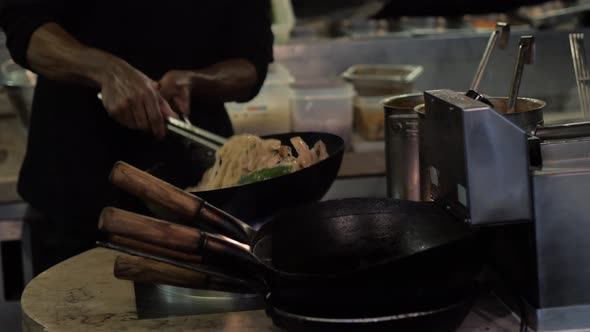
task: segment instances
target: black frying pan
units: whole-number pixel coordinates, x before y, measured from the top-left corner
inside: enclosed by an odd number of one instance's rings
[[[144,241],[155,241],[155,245],[200,255],[207,266],[225,263],[224,267],[238,269],[240,276],[247,270],[259,280],[263,281],[276,300],[286,303],[294,303],[321,317],[339,315],[347,317],[363,315],[367,312],[378,312],[385,307],[392,310],[431,310],[442,295],[459,293],[473,285],[480,266],[475,236],[452,219],[441,209],[433,205],[391,200],[367,199],[355,199],[319,203],[303,212],[290,214],[286,212],[264,226],[252,236],[251,246],[253,254],[237,245],[193,228],[170,224],[127,212],[106,209],[101,218],[101,228],[114,234]],[[316,230],[331,226],[329,234],[318,233],[308,241],[297,241],[298,234],[293,234],[294,247],[282,247],[276,242],[289,237],[283,232],[292,232],[284,223],[292,224],[289,215],[309,216],[301,220],[298,226],[305,230],[312,224],[320,224]],[[320,243],[326,243],[314,251],[311,256],[303,259],[297,249],[307,242],[313,247]],[[348,261],[339,259],[328,267],[323,266],[330,257],[338,257],[350,254],[359,258]],[[342,212],[333,209],[338,206],[345,207]],[[278,269],[280,265],[296,271]],[[345,241],[332,241],[338,237]]]
[[[325,143],[329,158],[305,169],[283,176],[260,182],[217,190],[195,192],[195,194],[215,206],[247,222],[251,223],[271,217],[277,212],[287,208],[320,200],[326,194],[336,177],[341,164],[344,150],[344,141],[338,136],[328,133],[298,132],[292,133],[265,136],[262,138],[274,138],[293,148],[289,141],[291,137],[300,136],[310,147],[320,139]],[[196,185],[200,180],[204,171],[209,165],[203,165],[202,150],[194,146],[191,155],[184,163],[160,163],[147,171],[153,175],[180,188],[186,188]],[[167,219],[174,217],[150,205],[150,209],[156,216]]]
[[[431,291],[426,298],[424,294],[416,293],[420,300],[400,296],[393,281],[389,284],[380,287],[348,284],[346,289],[339,289],[340,293],[336,293],[334,288],[322,288],[297,294],[291,293],[291,296],[277,295],[284,291],[281,286],[274,286],[268,294],[268,288],[254,280],[247,281],[236,276],[234,271],[229,275],[221,274],[210,267],[181,263],[160,257],[155,257],[107,243],[101,243],[100,245],[130,254],[147,258],[144,263],[150,262],[147,268],[133,264],[135,259],[128,258],[126,267],[118,258],[119,266],[115,263],[115,275],[119,278],[144,281],[167,282],[176,285],[183,281],[180,285],[199,288],[203,286],[207,289],[221,286],[241,292],[248,289],[252,291],[266,293],[266,303],[267,313],[276,325],[292,331],[386,331],[390,330],[447,332],[454,331],[469,311],[478,293],[477,288],[466,286],[459,288],[447,289],[442,287]],[[103,217],[123,216],[134,217],[127,212],[106,209]],[[113,231],[122,219],[116,217],[112,220],[106,222]],[[154,270],[157,261],[164,263],[165,271]],[[370,300],[365,296],[358,297],[359,292],[370,293]],[[345,293],[345,303],[342,304],[341,293]],[[150,227],[150,220],[140,226]],[[189,275],[199,280],[186,279]],[[183,269],[190,271],[187,276]],[[175,234],[182,237],[182,232]],[[224,287],[219,290],[227,291]]]
[[[273,319],[274,324],[289,331],[303,331],[307,332],[320,331],[379,331],[430,332],[448,332],[455,331],[460,325],[469,312],[478,293],[466,288],[465,292],[447,293],[443,294],[418,311],[407,308],[401,310],[391,309],[399,305],[399,300],[394,297],[390,298],[390,303],[385,303],[377,311],[372,308],[360,312],[356,315],[346,317],[338,313],[328,314],[304,308],[292,302],[287,302],[275,299],[272,294],[267,295],[266,314]]]
[[[480,267],[477,236],[465,225],[459,222],[435,204],[385,199],[351,199],[317,203],[283,212],[262,227],[258,232],[239,220],[205,203],[200,199],[129,165],[118,163],[113,169],[111,180],[116,186],[153,203],[165,206],[176,214],[192,218],[192,227],[206,227],[250,246],[252,252],[241,250],[232,244],[193,229],[197,235],[174,240],[172,244],[210,259],[206,264],[235,268],[250,269],[272,287],[278,287],[275,296],[297,296],[306,292],[334,290],[331,298],[337,297],[340,290],[349,289],[351,284],[362,290],[354,297],[371,301],[381,293],[371,296],[363,290],[384,286],[397,288],[397,296],[416,301],[430,289],[461,287],[473,281]]]

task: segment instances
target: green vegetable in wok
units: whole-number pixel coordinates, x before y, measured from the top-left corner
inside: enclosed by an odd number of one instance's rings
[[[292,166],[276,166],[278,167],[267,168],[256,171],[244,176],[242,176],[238,182],[238,185],[243,185],[252,183],[266,180],[280,176],[288,174],[292,172]]]

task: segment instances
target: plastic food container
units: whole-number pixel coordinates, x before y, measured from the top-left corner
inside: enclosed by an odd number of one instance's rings
[[[363,138],[370,141],[384,140],[385,136],[385,117],[383,113],[383,108],[382,104],[383,100],[387,98],[387,96],[376,96],[368,97],[358,96],[354,98],[354,127],[356,132]]]
[[[423,67],[416,65],[397,65],[375,64],[360,64],[349,67],[342,75],[343,79],[353,84],[358,95],[363,96],[387,96],[404,94],[413,92],[413,82],[420,76],[423,71]]]
[[[335,134],[339,136],[345,141],[347,148],[351,148],[351,144],[353,121],[353,104],[354,90],[351,85],[341,81],[329,81],[331,82],[308,83],[301,83],[292,86],[292,95],[291,99],[292,109],[292,122],[294,131],[304,131],[327,132]]]
[[[272,14],[273,18],[272,27],[271,26],[275,39],[275,44],[285,44],[289,42],[291,31],[293,30],[296,21],[292,6],[291,0],[272,0]]]
[[[0,64],[0,87],[4,87],[12,105],[16,110],[25,128],[28,128],[30,120],[31,111],[35,88],[37,81],[37,75],[21,67],[12,60],[10,59]]]
[[[248,133],[258,135],[268,135],[282,133],[286,133],[291,131],[291,115],[289,99],[290,95],[290,84],[294,82],[293,78],[284,66],[277,64],[272,64],[269,68],[269,72],[260,92],[257,97],[247,103],[228,103],[225,105],[233,125],[236,134]]]

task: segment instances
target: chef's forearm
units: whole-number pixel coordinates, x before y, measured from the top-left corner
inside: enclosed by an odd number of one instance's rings
[[[192,71],[191,80],[193,95],[208,98],[219,99],[223,101],[246,101],[252,97],[253,92],[256,88],[258,80],[258,76],[256,68],[250,61],[243,59],[226,60],[202,69]]]
[[[32,34],[27,51],[27,62],[34,71],[53,80],[71,82],[100,88],[105,82],[114,77],[118,67],[127,65],[124,61],[114,56],[102,51],[85,46],[56,23],[46,23],[40,27]]]

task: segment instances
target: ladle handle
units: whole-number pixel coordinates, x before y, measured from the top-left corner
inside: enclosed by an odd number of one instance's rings
[[[560,125],[538,127],[532,135],[538,137],[542,140],[547,140],[570,139],[577,138],[590,137],[590,122],[581,122],[577,123],[573,123]]]
[[[211,234],[189,227],[172,223],[111,207],[103,208],[99,222],[99,230],[120,236],[173,250],[195,255],[201,256],[204,263],[212,263],[217,266],[233,267],[237,266],[250,269],[259,268],[261,264],[248,250],[243,247]]]
[[[519,46],[519,50],[514,73],[508,99],[508,103],[506,113],[515,113],[517,105],[517,100],[522,78],[525,64],[532,64],[534,61],[534,36],[522,36],[520,40]]]
[[[482,57],[471,85],[470,90],[476,91],[479,87],[482,78],[492,53],[499,39],[499,48],[505,48],[508,42],[510,31],[510,27],[507,23],[503,22],[498,22],[488,41],[487,45],[485,49]]]
[[[110,180],[112,184],[144,200],[162,207],[176,215],[184,220],[194,221],[198,225],[202,225],[242,243],[249,243],[250,239],[253,235],[255,231],[243,222],[232,216],[212,206],[201,199],[154,176],[130,165],[124,162],[119,161],[114,166],[110,175]]]

